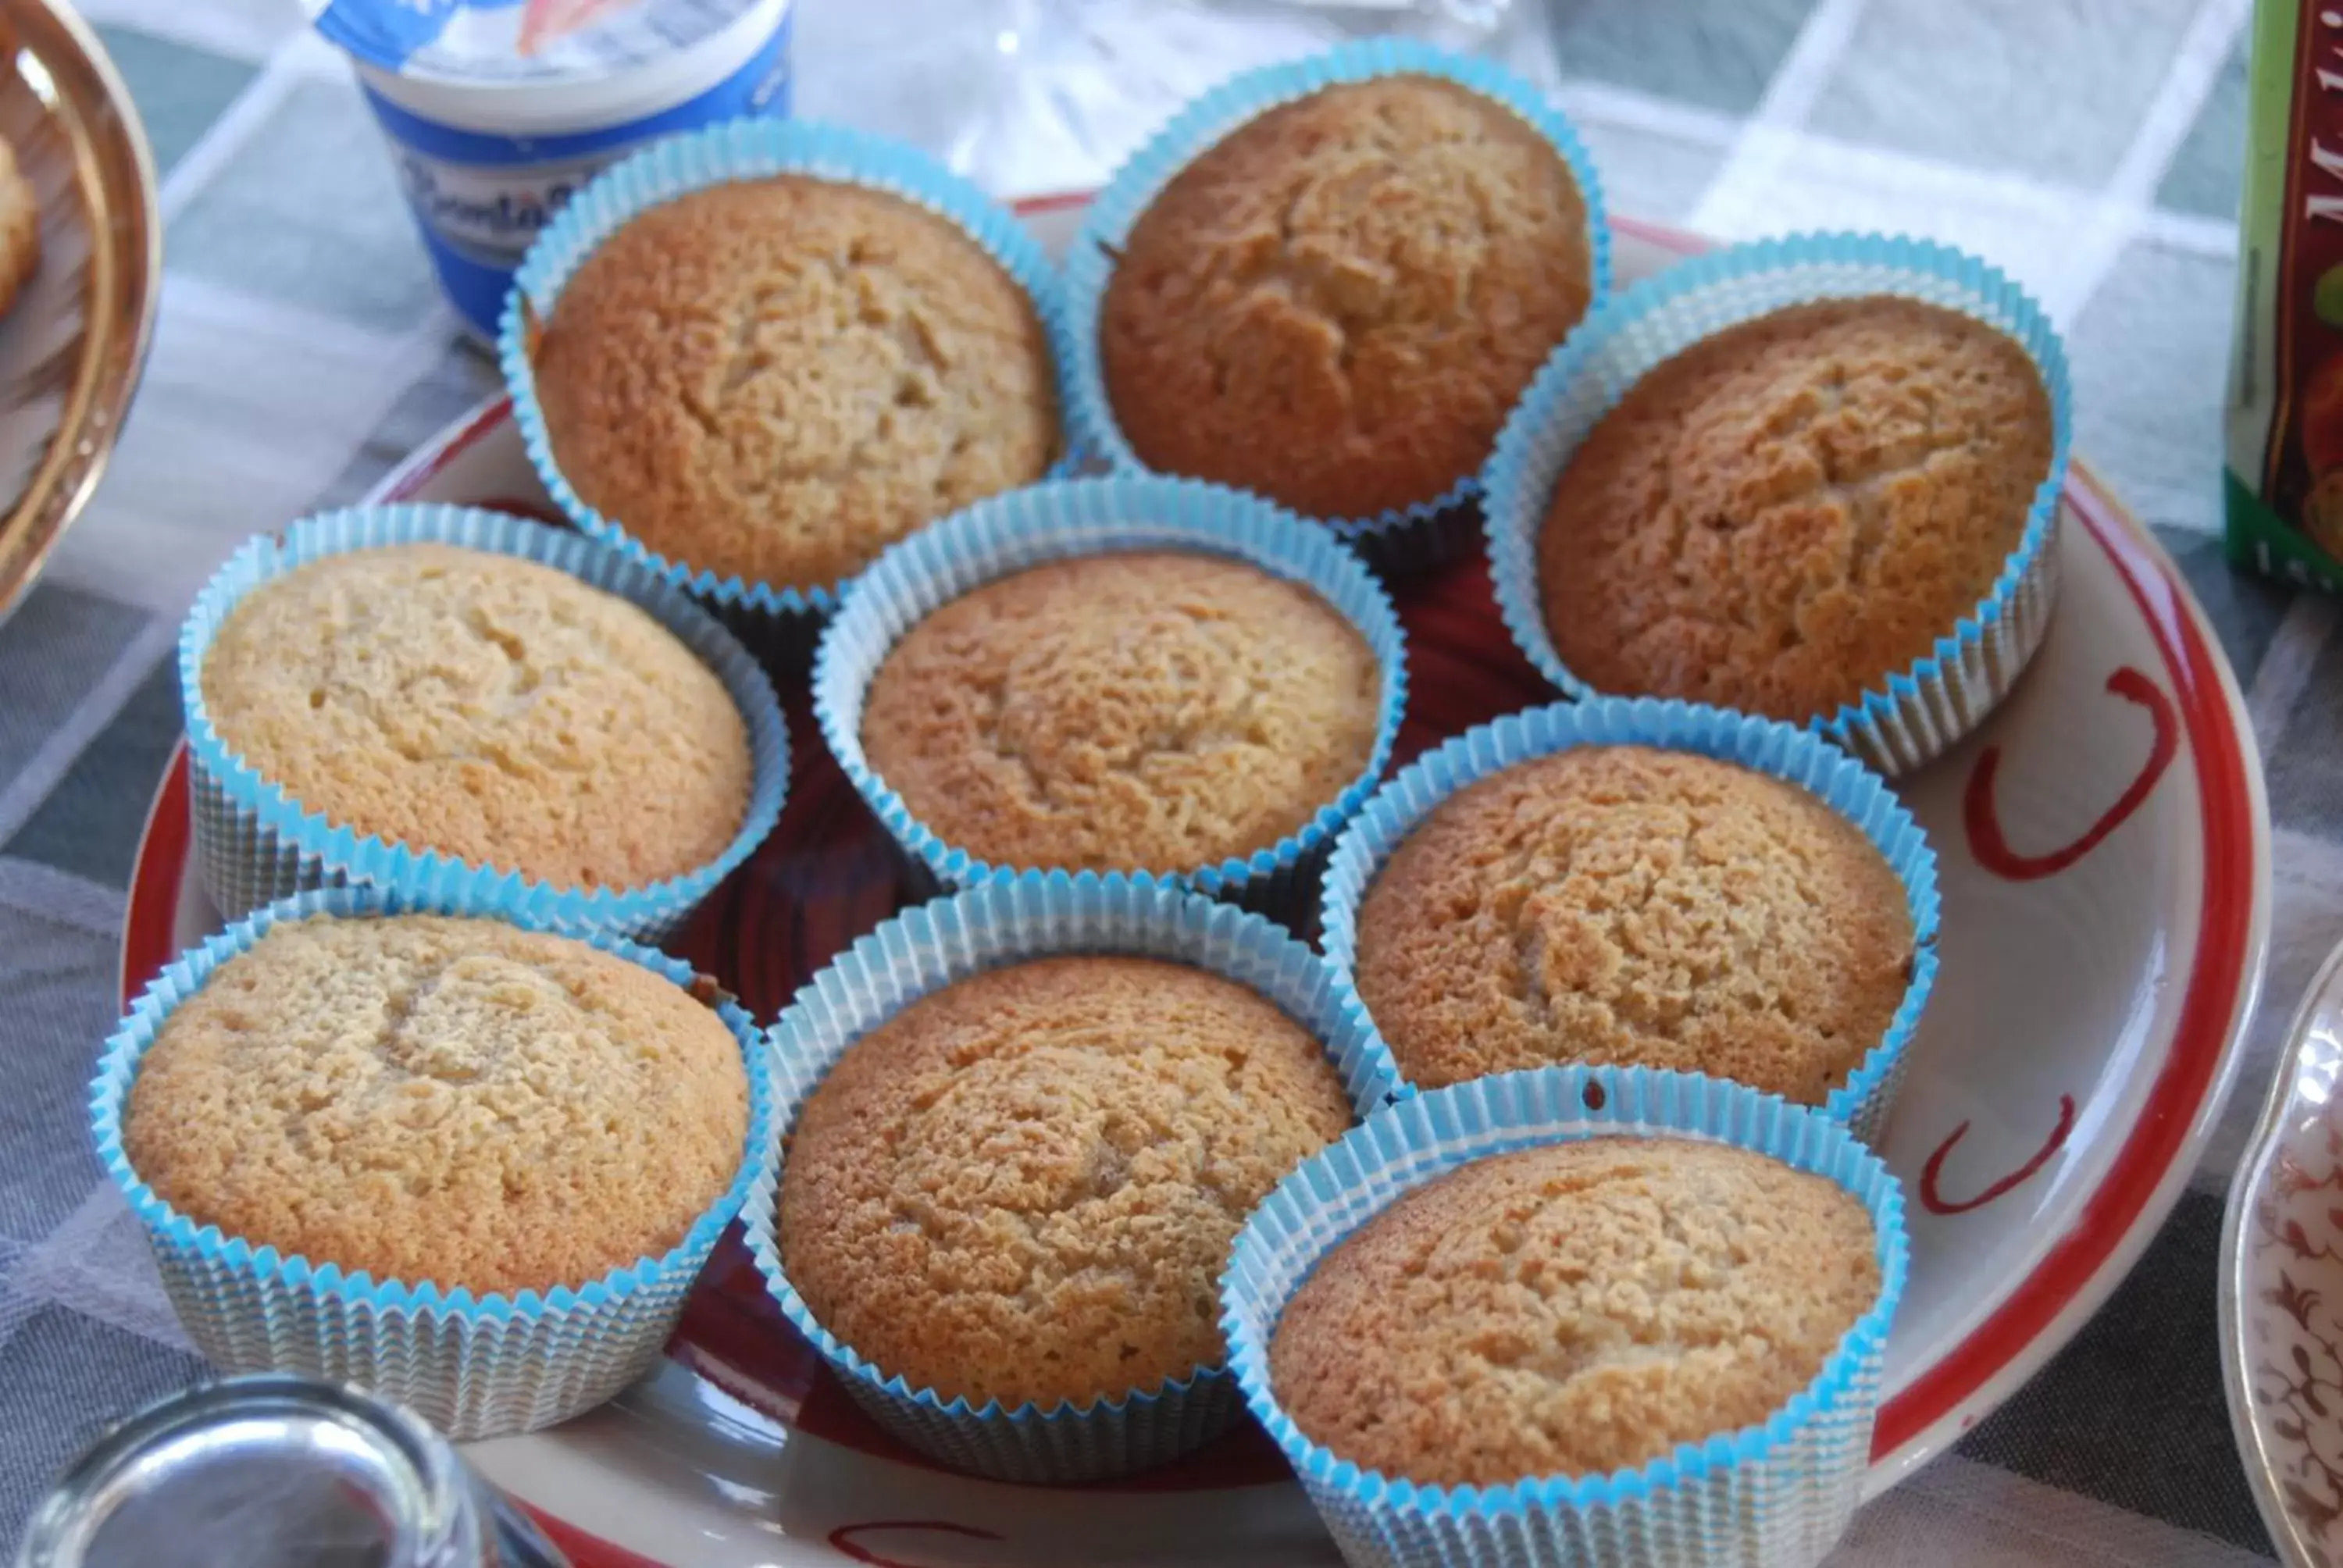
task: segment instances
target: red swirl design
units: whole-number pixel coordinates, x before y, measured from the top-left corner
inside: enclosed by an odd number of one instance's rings
[[[907,1532],[920,1531],[947,1533],[970,1539],[997,1542],[1003,1539],[995,1533],[941,1521],[893,1521],[860,1523],[839,1527],[828,1535],[830,1544],[857,1561],[880,1568],[919,1568],[891,1557],[884,1556],[853,1539],[865,1532]]]
[[[2072,1131],[2076,1117],[2076,1103],[2071,1094],[2059,1095],[2060,1116],[2048,1139],[2028,1160],[2015,1171],[1988,1185],[1973,1198],[1949,1201],[1941,1196],[1939,1182],[1943,1163],[1971,1126],[1966,1120],[1959,1123],[1929,1157],[1924,1167],[1919,1186],[1922,1203],[1930,1212],[1947,1216],[1968,1212],[1982,1207],[2010,1191],[2038,1171],[2066,1141]]]
[[[1964,820],[1972,855],[1983,868],[2008,880],[2037,880],[2066,869],[2092,851],[2138,809],[2177,754],[2179,724],[2172,699],[2142,672],[2127,666],[2117,668],[2107,678],[2107,689],[2147,709],[2154,727],[2151,747],[2142,769],[2116,802],[2082,836],[2062,848],[2044,855],[2025,855],[2011,849],[2002,832],[1995,805],[1994,785],[2001,753],[1999,745],[1987,746],[1979,755],[1968,782],[1964,803]]]

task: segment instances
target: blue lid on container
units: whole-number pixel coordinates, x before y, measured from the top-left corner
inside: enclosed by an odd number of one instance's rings
[[[691,49],[721,33],[759,5],[761,0],[307,0],[318,31],[361,62],[402,76],[481,85],[578,83],[618,75]]]

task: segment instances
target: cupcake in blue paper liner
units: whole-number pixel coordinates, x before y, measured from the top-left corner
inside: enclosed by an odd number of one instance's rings
[[[755,849],[777,821],[789,777],[786,726],[770,682],[738,641],[681,591],[589,538],[495,512],[446,506],[384,506],[323,513],[247,542],[211,579],[189,613],[178,644],[198,866],[212,901],[232,919],[297,890],[345,882],[446,898],[574,931],[606,930],[659,940]]]
[[[2013,686],[2046,633],[2056,598],[2058,509],[2073,427],[2067,370],[2059,337],[2036,304],[2000,271],[1959,252],[1917,240],[1853,235],[1806,235],[1713,251],[1644,280],[1607,303],[1551,357],[1510,418],[1483,477],[1490,560],[1499,605],[1517,645],[1565,693],[1684,698],[1816,726],[1892,776],[1926,764],[1976,728]]]
[[[1061,1483],[1121,1473],[1174,1459],[1225,1430],[1242,1412],[1222,1362],[1213,1286],[1243,1213],[1305,1154],[1324,1146],[1387,1095],[1390,1067],[1315,954],[1262,917],[1150,879],[1037,872],[999,880],[907,911],[858,941],[803,990],[772,1030],[785,1151],[779,1169],[761,1178],[742,1216],[750,1251],[788,1319],[813,1342],[856,1401],[900,1440],[957,1468],[1020,1482]]]
[[[1332,527],[1385,572],[1434,566],[1470,542],[1478,474],[1509,408],[1546,356],[1608,289],[1609,240],[1596,173],[1570,125],[1534,87],[1490,62],[1384,37],[1238,75],[1191,104],[1129,161],[1091,206],[1065,262],[1076,360],[1072,415],[1081,444],[1117,466],[1192,476],[1252,490]]]
[[[1868,1462],[1885,1342],[1909,1266],[1901,1192],[1893,1175],[1843,1127],[1815,1112],[1719,1080],[1642,1070],[1551,1068],[1484,1079],[1401,1101],[1302,1164],[1248,1219],[1222,1283],[1224,1328],[1246,1403],[1292,1464],[1349,1563],[1485,1568],[1617,1563],[1664,1568],[1803,1568],[1821,1562],[1849,1522]]]
[[[1386,594],[1332,535],[1262,499],[1197,481],[1122,475],[1052,482],[982,502],[892,548],[854,584],[822,638],[812,682],[816,717],[840,768],[905,850],[947,889],[1025,868],[1155,873],[1292,922],[1304,916],[1324,849],[1382,774],[1396,736],[1406,693],[1403,633]]]
[[[1459,735],[1393,776],[1342,832],[1326,869],[1321,942],[1345,993],[1374,1027],[1405,1083],[1427,1089],[1548,1062],[1589,1062],[1707,1072],[1818,1107],[1870,1143],[1881,1136],[1936,973],[1939,902],[1935,856],[1921,828],[1876,774],[1811,731],[1753,716],[1670,701],[1603,699],[1522,711]]]
[[[770,1054],[752,1020],[675,960],[609,935],[574,938],[476,913],[461,900],[332,888],[276,903],[170,963],[135,1003],[105,1048],[89,1099],[96,1152],[144,1227],[175,1309],[199,1350],[226,1372],[277,1371],[360,1385],[412,1408],[460,1440],[528,1431],[563,1420],[608,1398],[654,1363],[705,1258],[776,1153]]]
[[[1063,419],[1071,341],[1055,267],[1011,213],[916,149],[875,135],[818,122],[743,120],[659,142],[598,176],[547,226],[516,275],[498,349],[523,442],[550,496],[576,525],[744,623],[774,622],[777,634],[830,610],[838,588],[891,542],[960,506],[1066,469],[1074,458]]]

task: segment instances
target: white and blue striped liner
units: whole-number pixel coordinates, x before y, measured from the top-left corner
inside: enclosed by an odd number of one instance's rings
[[[1892,777],[1926,764],[1976,728],[2014,684],[2046,634],[2057,595],[2059,511],[2072,436],[2072,401],[2062,340],[2037,304],[1999,269],[1957,250],[1912,237],[1810,233],[1710,251],[1641,281],[1598,307],[1551,357],[1510,417],[1483,477],[1489,556],[1498,607],[1516,643],[1549,680],[1573,698],[1594,694],[1560,658],[1547,629],[1538,581],[1537,544],[1559,476],[1585,437],[1645,373],[1700,339],[1743,321],[1817,299],[1894,294],[1963,312],[2009,336],[2035,361],[2052,408],[2053,448],[2049,468],[2036,488],[2021,538],[1985,599],[1940,636],[1930,654],[1834,713],[1814,715],[1813,724]]]
[[[639,213],[699,189],[793,173],[889,192],[925,207],[961,227],[1003,267],[1031,299],[1051,349],[1065,447],[1051,474],[1070,473],[1079,461],[1071,418],[1073,341],[1058,272],[1038,242],[1010,211],[915,147],[873,134],[820,121],[741,119],[660,141],[604,171],[574,197],[536,240],[518,272],[503,317],[497,351],[529,460],[558,508],[584,532],[612,546],[668,580],[725,609],[769,618],[820,618],[834,608],[840,585],[751,582],[664,557],[583,500],[559,471],[546,427],[530,359],[530,320],[548,322],[568,281],[598,246]]]
[[[1599,176],[1574,126],[1533,85],[1488,59],[1453,54],[1416,41],[1384,36],[1349,44],[1307,58],[1255,69],[1228,80],[1192,102],[1129,159],[1091,203],[1064,262],[1068,314],[1071,321],[1072,385],[1067,407],[1080,447],[1121,470],[1145,469],[1114,419],[1098,347],[1099,315],[1113,267],[1135,225],[1160,193],[1187,165],[1242,125],[1274,108],[1332,85],[1395,75],[1433,75],[1453,81],[1509,108],[1547,138],[1567,164],[1585,204],[1590,250],[1591,310],[1610,292],[1610,235]],[[1381,570],[1411,571],[1439,565],[1469,540],[1481,476],[1465,473],[1441,495],[1368,518],[1322,519]]]
[[[1439,805],[1480,779],[1522,762],[1582,746],[1633,745],[1697,753],[1775,777],[1806,790],[1862,830],[1902,881],[1914,930],[1915,950],[1909,983],[1887,1030],[1821,1109],[1868,1143],[1877,1141],[1907,1065],[1908,1048],[1937,976],[1940,906],[1935,854],[1922,829],[1879,776],[1812,730],[1729,710],[1654,699],[1593,699],[1524,710],[1474,728],[1420,757],[1377,791],[1339,839],[1324,875],[1320,941],[1349,1005],[1373,1022],[1355,981],[1358,913],[1368,889],[1403,841]]]
[[[463,901],[473,908],[575,933],[603,930],[659,941],[761,842],[778,820],[789,774],[786,724],[769,680],[733,637],[689,598],[614,552],[579,535],[495,512],[448,505],[367,506],[319,514],[246,542],[203,588],[180,631],[178,663],[188,742],[194,839],[199,870],[213,903],[231,920],[294,892],[330,885],[358,884]],[[212,642],[238,604],[252,590],[317,559],[354,551],[421,542],[439,543],[537,561],[633,603],[660,622],[718,675],[741,713],[753,757],[752,793],[739,829],[719,859],[692,871],[638,888],[567,889],[336,824],[243,760],[219,734],[207,709],[200,676]]]
[[[1196,480],[1130,475],[1053,481],[980,502],[892,547],[852,585],[817,650],[812,689],[815,712],[829,748],[843,771],[897,841],[946,889],[963,888],[1027,868],[998,868],[930,829],[871,768],[861,743],[861,719],[870,683],[892,647],[922,618],[981,584],[1046,561],[1111,552],[1171,549],[1206,551],[1239,558],[1312,590],[1355,628],[1382,663],[1383,687],[1375,744],[1364,769],[1299,829],[1272,846],[1211,866],[1147,868],[1155,874],[1291,921],[1306,912],[1309,891],[1333,835],[1374,789],[1396,739],[1406,696],[1404,637],[1389,597],[1354,556],[1324,529],[1255,496]]]
[[[984,970],[1056,953],[1138,954],[1191,964],[1254,989],[1319,1038],[1359,1114],[1383,1103],[1393,1081],[1389,1059],[1369,1030],[1343,1006],[1331,973],[1317,955],[1263,918],[1151,878],[1039,871],[1005,879],[908,910],[860,939],[802,989],[773,1027],[780,1134],[786,1141],[806,1101],[854,1041],[921,997]],[[1161,1387],[1082,1403],[972,1406],[965,1398],[944,1399],[873,1364],[825,1330],[784,1273],[775,1233],[779,1186],[786,1172],[786,1154],[779,1168],[761,1172],[742,1214],[749,1251],[784,1313],[831,1365],[850,1394],[893,1436],[955,1468],[1016,1482],[1052,1484],[1118,1475],[1170,1461],[1225,1432],[1242,1413],[1236,1387],[1222,1366],[1206,1367]]]
[[[251,948],[273,925],[307,919],[425,911],[495,918],[458,900],[344,888],[307,891],[273,905],[182,955],[155,978],[106,1041],[89,1094],[92,1133],[97,1158],[142,1224],[176,1313],[198,1349],[225,1372],[282,1372],[357,1385],[408,1406],[459,1441],[537,1430],[608,1400],[655,1363],[689,1290],[718,1239],[776,1157],[775,1092],[769,1050],[752,1018],[728,1000],[713,1005],[743,1050],[750,1109],[741,1166],[723,1196],[663,1255],[640,1259],[579,1287],[482,1295],[428,1281],[387,1281],[231,1236],[174,1208],[141,1179],[122,1148],[122,1116],[142,1059],[170,1016],[224,963]],[[614,936],[595,933],[580,939],[687,987],[696,979],[689,965]]]
[[[1908,1252],[1901,1191],[1894,1176],[1843,1127],[1815,1112],[1721,1080],[1639,1069],[1554,1067],[1476,1080],[1399,1102],[1298,1167],[1253,1213],[1239,1237],[1222,1284],[1222,1324],[1247,1404],[1287,1458],[1353,1568],[1808,1568],[1823,1560],[1851,1518],[1866,1470],[1888,1330],[1906,1281]],[[1604,1475],[1531,1477],[1490,1486],[1432,1486],[1363,1469],[1308,1439],[1281,1407],[1269,1376],[1269,1350],[1284,1308],[1320,1261],[1347,1236],[1408,1191],[1474,1160],[1539,1144],[1621,1135],[1693,1138],[1749,1149],[1829,1179],[1865,1202],[1875,1227],[1882,1292],[1806,1388],[1760,1424],[1688,1443],[1639,1468]]]

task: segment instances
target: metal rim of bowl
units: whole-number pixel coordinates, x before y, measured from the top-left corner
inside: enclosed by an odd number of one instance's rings
[[[96,34],[62,0],[7,0],[0,5],[0,35],[19,60],[29,56],[41,69],[25,83],[59,123],[73,152],[74,185],[91,238],[85,317],[61,418],[23,492],[0,519],[0,617],[23,597],[64,532],[86,505],[109,461],[140,378],[152,338],[162,269],[162,234],[155,166],[146,133],[126,87]]]

